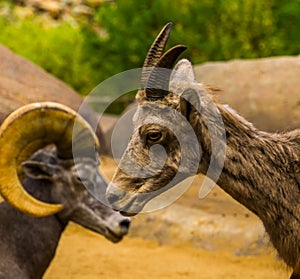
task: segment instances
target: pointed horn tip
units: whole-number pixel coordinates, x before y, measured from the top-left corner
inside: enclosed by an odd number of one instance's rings
[[[163,29],[172,29],[173,25],[173,23],[172,22],[168,22],[164,27]]]
[[[163,33],[165,37],[166,35],[167,40],[168,38],[173,26],[172,22],[170,22],[166,24],[161,30],[158,36],[157,37],[161,36]]]
[[[175,49],[181,49],[183,51],[187,49],[187,46],[183,45],[176,45],[171,48],[170,49],[170,50]]]

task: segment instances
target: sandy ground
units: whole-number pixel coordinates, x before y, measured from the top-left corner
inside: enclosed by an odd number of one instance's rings
[[[270,249],[266,249],[265,253],[251,256],[237,256],[227,250],[210,251],[193,248],[191,244],[173,245],[160,245],[154,240],[146,240],[139,237],[127,237],[117,245],[107,241],[104,237],[91,232],[71,223],[63,235],[58,248],[56,256],[46,274],[44,279],[93,279],[97,278],[110,279],[116,278],[120,279],[161,278],[173,279],[178,278],[191,278],[212,279],[241,278],[265,279],[270,278],[289,278],[290,271],[276,257],[276,253]],[[209,196],[206,203],[200,203],[195,197],[195,188],[191,188],[177,203],[182,205],[187,204],[194,208],[201,207],[210,211],[216,208],[209,205],[218,203],[228,214],[249,214],[234,203],[226,203],[227,198],[218,191]],[[104,169],[109,178],[113,171],[113,164],[109,161],[104,161]],[[134,218],[131,229],[134,230]],[[146,228],[145,233],[151,228]],[[233,204],[226,207],[226,204]]]
[[[58,279],[62,278],[67,279],[94,279],[99,278],[108,279],[119,278],[117,279],[164,278],[174,279],[177,278],[199,278],[203,279],[216,278],[256,278],[274,278],[288,278],[289,273],[282,263],[276,260],[273,254],[257,256],[247,256],[237,257],[223,251],[213,252],[190,248],[188,245],[182,246],[160,246],[154,241],[145,240],[137,238],[127,238],[117,244],[112,244],[100,236],[83,229],[76,225],[71,224],[63,236],[56,256],[44,278],[47,279]]]

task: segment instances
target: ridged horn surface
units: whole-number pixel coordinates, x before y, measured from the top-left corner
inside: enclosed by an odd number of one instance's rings
[[[155,66],[164,52],[172,27],[172,23],[167,23],[163,28],[157,36],[150,48],[145,59],[143,66],[141,81],[142,87],[144,87],[145,86],[150,75],[150,69],[148,68]]]
[[[58,151],[58,155],[63,158],[72,158],[72,142],[77,154],[83,154],[88,151],[88,156],[92,155],[87,146],[92,144],[94,150],[99,148],[99,144],[97,138],[87,122],[75,112],[66,106],[57,103],[47,102],[26,105],[17,110],[7,117],[0,128],[0,192],[4,199],[14,207],[23,212],[29,215],[36,216],[46,216],[54,214],[63,209],[62,205],[58,204],[50,204],[42,202],[29,195],[22,186],[20,181],[22,177],[21,162],[28,159],[34,152],[48,144],[56,144]]]
[[[182,45],[178,45],[173,47],[166,52],[161,57],[152,71],[146,85],[146,95],[148,99],[160,99],[164,97],[168,93],[168,89],[171,72],[171,70],[167,70],[173,68],[175,62],[182,52],[186,50],[186,46]]]

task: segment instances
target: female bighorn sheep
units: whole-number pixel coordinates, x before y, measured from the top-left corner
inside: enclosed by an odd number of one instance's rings
[[[106,183],[99,172],[99,163],[97,159],[97,154],[89,151],[90,147],[97,148],[98,142],[92,130],[86,122],[72,110],[62,105],[54,103],[37,103],[22,107],[7,118],[0,129],[0,145],[1,149],[0,166],[0,188],[4,198],[9,202],[1,202],[0,208],[0,278],[41,278],[54,256],[60,237],[70,220],[102,235],[113,242],[119,242],[128,231],[130,219],[99,202],[99,195],[105,195]],[[72,154],[76,149],[77,157],[74,159]],[[46,216],[38,218],[27,215]],[[20,213],[15,207],[28,214]],[[20,180],[24,186],[25,191],[21,185]],[[10,202],[14,207],[10,206]]]
[[[184,46],[175,46],[163,54],[172,24],[167,24],[153,43],[146,58],[142,75],[142,88],[138,92],[136,98],[139,105],[134,120],[135,130],[112,181],[107,190],[107,197],[114,208],[126,215],[139,213],[149,200],[190,175],[197,173],[203,173],[214,179],[217,184],[235,199],[255,213],[262,221],[273,245],[287,265],[293,268],[292,279],[300,279],[300,130],[283,133],[271,134],[260,131],[228,107],[215,102],[208,89],[195,81],[192,66],[186,58],[178,62],[171,73],[158,67],[171,69],[179,54],[184,50]],[[196,141],[190,143],[187,153],[182,152],[176,133],[180,134],[182,142],[188,144],[186,123],[195,133]],[[151,150],[159,143],[165,150],[163,163]],[[224,140],[213,142],[212,135]],[[181,160],[185,160],[185,167],[180,169]],[[195,160],[197,153],[201,155],[199,162]],[[220,176],[214,176],[220,168]],[[209,166],[213,165],[208,175]],[[176,130],[171,131],[168,127]]]

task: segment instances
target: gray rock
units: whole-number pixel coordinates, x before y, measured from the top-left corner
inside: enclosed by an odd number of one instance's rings
[[[51,101],[61,103],[68,106],[77,112],[83,101],[83,98],[73,90],[61,81],[51,75],[36,65],[18,55],[15,54],[0,44],[0,123],[13,111],[25,104],[36,102]],[[103,153],[107,153],[106,142],[100,127],[98,124],[98,119],[95,113],[89,107],[85,106],[81,111],[82,116],[96,129],[96,132],[101,144],[101,150]]]
[[[196,77],[197,81],[223,90],[217,94],[216,98],[222,103],[227,103],[240,114],[253,123],[260,129],[268,131],[274,131],[298,128],[300,127],[300,56],[294,57],[279,57],[250,60],[237,60],[226,62],[210,62],[195,67]]]

